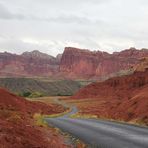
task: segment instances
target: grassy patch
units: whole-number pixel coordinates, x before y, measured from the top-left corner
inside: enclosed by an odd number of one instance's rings
[[[35,113],[33,117],[35,121],[35,123],[37,126],[44,127],[48,127],[48,125],[46,121],[44,120],[44,116],[38,113]]]
[[[98,119],[97,115],[85,114],[81,114],[77,113],[72,115],[69,117],[74,118],[81,118],[90,119],[88,118]]]
[[[133,124],[143,126],[148,126],[148,125],[147,121],[145,121],[142,119],[135,119],[131,121],[128,122],[131,124]]]
[[[41,93],[39,92],[31,92],[27,91],[29,92],[24,92],[20,94],[19,95],[19,96],[31,98],[37,98],[45,96]]]
[[[56,114],[47,115],[43,115],[39,113],[35,113],[33,117],[35,121],[35,123],[37,126],[44,127],[48,127],[48,125],[46,121],[45,122],[45,118],[54,118],[58,117],[63,116],[69,112],[70,112],[70,109],[62,113]]]
[[[114,119],[101,116],[100,117],[96,115],[88,114],[84,114],[76,113],[76,114],[69,116],[72,118],[76,118],[91,119],[106,120],[107,121],[116,122],[126,124],[134,125],[147,127],[148,125],[145,121],[141,119],[137,119],[129,121],[126,121],[122,119]]]

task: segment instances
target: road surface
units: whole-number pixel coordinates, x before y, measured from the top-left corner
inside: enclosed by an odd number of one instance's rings
[[[51,125],[59,128],[63,131],[68,133],[82,140],[91,147],[94,148],[148,148],[148,128],[144,127],[140,127],[132,125],[114,122],[101,120],[93,119],[74,119],[70,118],[70,115],[74,114],[78,111],[76,107],[70,107],[73,108],[71,112],[61,117],[53,118],[46,118],[45,120]]]

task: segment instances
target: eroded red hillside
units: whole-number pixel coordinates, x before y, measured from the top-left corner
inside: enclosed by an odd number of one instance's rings
[[[59,113],[64,111],[63,107],[53,104],[55,105],[49,104],[51,105],[47,105],[41,102],[32,102],[20,97],[13,94],[4,89],[0,89],[0,108],[3,109],[8,109],[16,111],[19,111],[25,114],[28,113],[35,114],[33,113],[49,114],[55,113]]]
[[[137,70],[134,74],[127,76],[113,78],[103,82],[99,83],[94,83],[89,85],[82,89],[71,98],[75,99],[88,99],[85,104],[85,100],[81,103],[79,105],[82,114],[94,114],[102,118],[108,118],[127,121],[133,121],[142,122],[146,124],[148,124],[148,70],[147,70],[143,72],[138,72]],[[90,101],[91,102],[87,103],[89,99]]]
[[[38,127],[33,119],[34,112],[35,113],[40,113],[47,114],[58,113],[64,111],[64,110],[61,106],[55,105],[47,105],[43,103],[37,102],[31,102],[17,96],[3,89],[0,89],[0,147],[3,148],[31,148],[35,147],[42,148],[49,148],[53,147],[57,148],[60,146],[65,147],[69,147],[70,146],[65,145],[63,141],[64,141],[62,137],[56,133],[53,129],[48,128]]]

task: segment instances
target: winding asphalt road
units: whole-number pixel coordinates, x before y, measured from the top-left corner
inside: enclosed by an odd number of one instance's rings
[[[91,119],[74,119],[70,118],[70,115],[74,114],[78,111],[76,107],[71,107],[72,111],[69,113],[61,117],[53,118],[46,118],[45,120],[51,125],[59,128],[63,131],[68,133],[82,140],[91,147],[94,148],[148,148],[148,128],[135,126],[133,125],[126,124],[108,121]],[[62,103],[63,106],[67,107],[68,106]],[[61,104],[57,99],[56,102]]]

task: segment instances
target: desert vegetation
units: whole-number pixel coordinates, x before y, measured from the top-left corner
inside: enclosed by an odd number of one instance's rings
[[[80,81],[64,80],[52,80],[47,78],[41,79],[43,78],[0,78],[0,86],[6,88],[10,91],[18,95],[25,97],[30,97],[32,98],[44,96],[70,96],[72,95],[80,89],[83,85],[80,85],[82,84],[78,82]]]

